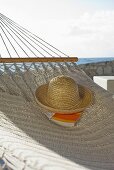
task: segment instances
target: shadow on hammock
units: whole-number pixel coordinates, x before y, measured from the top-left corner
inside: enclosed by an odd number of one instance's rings
[[[4,123],[2,123],[2,127],[8,128],[6,130],[12,134],[8,139],[13,139],[13,134],[15,139],[13,145],[17,145],[16,140],[20,142],[22,148],[26,145],[26,141],[30,146],[28,146],[28,151],[32,149],[38,158],[44,158],[55,162],[61,166],[65,167],[76,168],[76,166],[80,166],[79,168],[85,167],[89,168],[93,170],[98,169],[110,169],[110,170],[114,168],[113,157],[114,159],[114,142],[112,133],[114,128],[114,116],[113,112],[114,108],[113,101],[111,94],[104,90],[100,87],[96,85],[93,81],[82,72],[79,72],[77,76],[75,71],[68,74],[71,75],[79,81],[83,82],[87,86],[94,92],[95,96],[94,104],[85,110],[83,115],[81,119],[74,128],[65,128],[55,124],[47,119],[48,118],[44,115],[44,111],[39,107],[35,101],[31,102],[26,101],[22,96],[9,95],[5,92],[0,94],[1,96],[1,100],[0,104],[2,113],[0,114],[6,116],[3,121],[8,120]],[[27,160],[29,160],[29,156],[32,157],[29,154]],[[26,150],[23,149],[23,152],[26,152]]]

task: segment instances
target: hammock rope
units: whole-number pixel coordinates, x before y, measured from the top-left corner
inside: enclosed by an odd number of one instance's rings
[[[0,18],[2,26],[4,26],[5,30],[7,26],[8,29],[7,30],[9,33],[8,28],[14,35],[15,33],[15,36],[29,49],[37,58],[37,55],[31,50],[32,49],[28,47],[27,44],[26,44],[27,43],[33,48],[37,51],[43,56],[45,57],[45,55],[38,50],[38,49],[33,46],[31,42],[32,42],[39,47],[50,56],[54,57],[56,53],[57,56],[61,57],[61,55],[65,55],[63,56],[70,57],[59,50],[48,43],[40,38],[36,36],[35,37],[35,38],[26,32],[26,35],[24,29],[23,32],[21,27],[21,31],[19,26],[18,28],[10,22],[0,14],[1,17]],[[60,53],[62,54],[60,55],[61,54],[59,54],[47,46],[53,47],[52,48],[54,49]],[[51,51],[51,52],[55,53],[52,55],[50,52],[43,48],[44,47]],[[36,37],[45,43],[45,44],[44,44],[36,39]],[[39,43],[37,43],[33,40],[35,40]],[[40,44],[43,46],[42,48],[39,44]],[[25,42],[22,40],[24,40],[27,42],[25,43]],[[47,44],[49,46],[44,45]],[[12,36],[11,33],[10,35]],[[28,41],[27,39],[28,37]]]
[[[30,41],[34,42],[34,44],[36,44],[39,48],[40,46],[40,50],[41,49],[48,54],[53,57],[54,57],[52,54],[47,51],[42,47],[38,44],[39,43],[45,47],[49,50],[53,52],[55,54],[60,57],[60,55],[59,55],[55,52],[42,43],[39,41],[35,39],[35,40],[39,42],[37,43],[32,39],[30,37],[32,36],[29,35],[28,37],[28,35],[23,32],[25,31],[22,31],[19,29],[14,25],[12,25],[13,24],[8,22],[8,24],[10,27],[9,23],[10,24],[16,28],[19,32],[26,36]],[[16,29],[15,32],[17,32]],[[7,26],[5,23],[4,24]],[[42,55],[45,57],[43,54]],[[11,28],[12,28],[12,27],[11,26]],[[34,37],[33,36],[33,38],[34,38]],[[38,52],[39,52],[39,51],[38,50]]]
[[[21,26],[10,19],[2,14],[0,14],[0,17],[1,15],[3,19],[9,22],[9,24],[11,24],[15,27],[22,31],[35,40],[39,43],[41,44],[48,49],[54,53],[58,56],[62,56],[57,54],[59,53],[57,53],[55,51],[48,47],[49,46],[51,47],[62,54],[63,55],[67,57],[69,57],[69,56],[58,49],[53,46],[42,39],[29,31]],[[48,46],[44,45],[47,44]]]

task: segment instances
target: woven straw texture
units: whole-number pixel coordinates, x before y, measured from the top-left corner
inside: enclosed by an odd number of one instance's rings
[[[4,74],[0,78],[0,156],[4,161],[8,167],[14,170],[84,170],[114,170],[114,99],[112,99],[112,95],[98,86],[82,71],[72,65],[68,64],[67,65],[55,66],[53,68],[48,67],[43,71],[39,70],[35,71],[27,71],[24,73],[19,72],[19,70],[17,74],[11,73],[7,68]],[[44,114],[44,110],[41,109],[36,102],[34,96],[35,91],[38,86],[45,83],[55,76],[64,74],[70,76],[80,83],[88,87],[93,91],[94,95],[94,101],[92,105],[85,111],[81,119],[74,128],[67,128],[59,126],[48,120]]]
[[[51,81],[47,84],[45,84],[36,89],[36,93],[35,91],[36,100],[38,103],[38,104],[43,106],[43,108],[52,112],[66,113],[66,114],[79,112],[85,110],[86,107],[91,104],[93,96],[93,95],[90,90],[86,88],[83,86],[77,84],[74,80],[67,76],[58,76],[51,79]]]

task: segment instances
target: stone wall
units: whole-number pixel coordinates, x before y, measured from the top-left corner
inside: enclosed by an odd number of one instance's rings
[[[92,63],[79,65],[80,68],[85,71],[88,76],[92,78],[94,77],[92,76],[110,76],[114,75],[114,61],[108,61],[106,62]]]

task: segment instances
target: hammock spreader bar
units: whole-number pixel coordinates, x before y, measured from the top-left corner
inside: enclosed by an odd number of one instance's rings
[[[31,62],[77,62],[78,60],[78,58],[76,57],[59,57],[61,58],[57,57],[44,57],[46,58],[42,57],[38,57],[40,58],[0,58],[0,63],[16,63]]]

